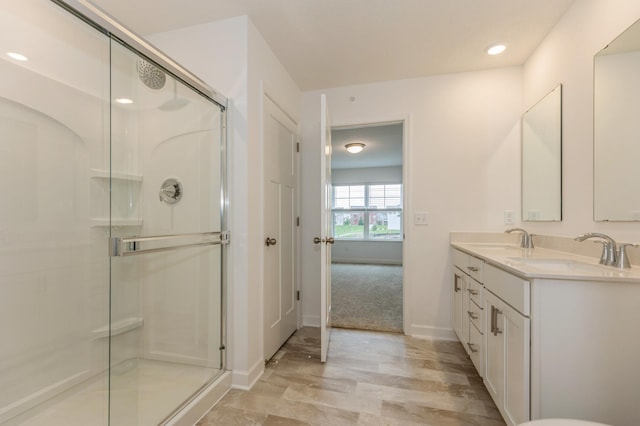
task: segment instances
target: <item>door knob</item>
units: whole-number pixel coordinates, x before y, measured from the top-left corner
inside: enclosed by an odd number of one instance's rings
[[[277,241],[275,238],[271,238],[267,237],[265,241],[266,246],[269,246],[276,245]]]
[[[320,244],[321,242],[325,242],[325,240],[318,237],[315,237],[313,240],[314,244]]]
[[[334,244],[335,241],[333,237],[327,237],[326,239],[326,243],[329,244]]]

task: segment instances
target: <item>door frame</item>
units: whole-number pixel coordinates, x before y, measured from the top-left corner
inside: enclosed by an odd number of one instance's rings
[[[410,165],[409,161],[410,155],[409,151],[410,129],[411,114],[388,114],[390,115],[370,116],[363,120],[343,121],[335,122],[331,124],[331,129],[347,128],[356,126],[361,127],[398,123],[402,123],[403,132],[402,137],[402,156],[403,202],[402,211],[403,229],[402,252],[402,263],[403,317],[403,333],[406,334],[411,330],[410,305],[410,288],[406,285],[407,281],[407,269],[406,264],[407,254],[406,249],[407,245],[406,243],[411,237],[410,217],[409,213],[411,205],[408,195],[410,186],[409,171]]]

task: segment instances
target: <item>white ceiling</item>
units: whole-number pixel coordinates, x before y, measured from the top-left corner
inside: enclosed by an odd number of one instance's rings
[[[332,152],[331,165],[333,169],[402,166],[403,162],[402,155],[403,123],[377,125],[345,128],[332,130]],[[357,154],[349,154],[346,150],[345,145],[352,142],[360,142],[365,144],[363,151]]]
[[[150,34],[247,14],[302,90],[307,90],[466,71],[521,65],[537,46],[574,0],[91,0],[137,34]],[[486,47],[497,42],[506,43],[508,50],[497,58],[485,54]]]

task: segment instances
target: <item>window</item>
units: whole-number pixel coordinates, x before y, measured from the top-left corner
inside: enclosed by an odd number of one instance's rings
[[[402,240],[402,184],[364,184],[362,185],[338,185],[333,187],[333,217],[334,237],[338,239],[353,240]]]

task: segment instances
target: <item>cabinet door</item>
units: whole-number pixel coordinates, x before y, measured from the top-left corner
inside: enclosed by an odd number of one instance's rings
[[[502,309],[502,302],[494,295],[486,290],[485,295],[485,306],[484,310],[485,324],[485,361],[484,382],[487,389],[498,407],[502,407],[503,403],[504,387],[504,341],[503,326],[500,322]]]
[[[465,292],[464,285],[464,274],[460,272],[457,268],[453,268],[454,307],[453,311],[454,319],[453,317],[454,330],[460,341],[464,344],[466,339],[463,330],[463,321],[465,320],[463,306],[463,300]]]
[[[505,385],[503,414],[509,424],[518,424],[530,420],[529,394],[530,390],[530,353],[529,349],[530,335],[530,320],[504,303],[502,309],[503,315],[499,315],[499,322],[503,324]]]

